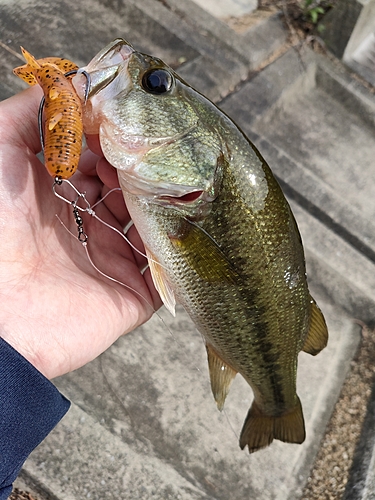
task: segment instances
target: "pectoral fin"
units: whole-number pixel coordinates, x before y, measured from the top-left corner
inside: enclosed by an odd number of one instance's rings
[[[56,125],[60,122],[63,117],[63,114],[61,113],[57,113],[51,117],[48,123],[48,128],[50,131],[54,129]]]
[[[186,219],[182,236],[178,237],[174,237],[170,236],[170,240],[174,247],[178,249],[182,253],[185,260],[189,265],[202,279],[208,282],[227,281],[234,283],[237,274],[233,267],[223,252],[217,244],[204,229]]]
[[[230,386],[237,372],[221,359],[221,358],[210,344],[206,345],[207,352],[211,386],[212,392],[220,412],[223,408],[226,397],[229,392]]]
[[[326,323],[323,315],[320,309],[313,298],[311,298],[311,313],[310,326],[309,331],[302,350],[312,355],[316,355],[327,345],[328,339],[328,332]]]
[[[154,284],[165,306],[172,315],[175,316],[175,309],[176,301],[174,292],[170,283],[168,279],[164,268],[150,251],[146,248],[146,252],[148,259],[149,266]]]

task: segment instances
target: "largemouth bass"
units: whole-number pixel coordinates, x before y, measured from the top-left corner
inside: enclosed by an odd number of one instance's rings
[[[240,436],[240,446],[252,452],[267,446],[275,439],[292,443],[302,443],[305,438],[304,420],[300,401],[296,393],[297,356],[301,349],[314,355],[326,346],[328,335],[324,317],[309,292],[306,279],[304,254],[299,231],[286,199],[265,160],[234,123],[211,102],[188,85],[160,59],[140,53],[124,40],[117,39],[104,49],[83,69],[91,75],[90,95],[84,110],[84,126],[87,133],[99,133],[102,150],[108,161],[115,167],[128,209],[145,246],[153,279],[166,307],[174,314],[175,303],[182,304],[205,339],[212,391],[218,407],[222,409],[232,381],[238,371],[253,389],[254,397]],[[86,80],[78,75],[72,79],[77,91],[83,97]]]

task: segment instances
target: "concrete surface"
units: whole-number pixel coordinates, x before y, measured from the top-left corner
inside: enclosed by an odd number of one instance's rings
[[[359,330],[352,318],[370,323],[375,319],[374,146],[375,95],[359,82],[338,62],[308,51],[298,51],[285,45],[288,35],[278,14],[271,13],[240,34],[190,0],[87,0],[79,3],[67,0],[48,5],[41,0],[21,0],[16,3],[0,0],[0,50],[4,67],[0,79],[0,99],[20,90],[23,85],[10,71],[18,62],[19,44],[38,57],[61,54],[83,65],[111,39],[121,35],[140,49],[165,59],[188,81],[217,102],[238,123],[260,149],[280,181],[298,221],[306,251],[308,277],[312,291],[327,318],[330,334],[329,346],[315,358],[301,352],[299,361],[298,386],[307,424],[307,440],[302,446],[274,442],[271,447],[250,456],[238,448],[238,435],[253,395],[243,379],[236,377],[223,413],[218,412],[210,392],[205,351],[201,338],[183,310],[173,319],[164,309],[149,322],[117,342],[107,352],[87,366],[54,382],[73,403],[71,411],[29,458],[22,472],[23,481],[40,493],[40,500],[123,499],[232,499],[280,500],[307,498],[303,492],[336,403],[360,341]],[[374,499],[374,427],[370,425],[374,399],[370,399],[367,418],[357,442],[345,498]],[[328,463],[321,481],[326,481],[328,497],[330,468]]]
[[[322,37],[328,47],[336,56],[340,58],[351,68],[373,85],[375,84],[375,0],[341,0],[335,9],[331,10],[321,23],[322,33]]]
[[[364,6],[345,50],[343,57],[343,61],[359,73],[373,85],[375,85],[375,4],[375,0],[369,0]]]
[[[372,194],[375,181],[374,159],[375,155],[374,129],[375,111],[375,100],[365,92],[362,86],[351,80],[341,67],[308,51],[302,55],[302,64],[298,53],[294,49],[290,50],[221,103],[221,107],[229,114],[236,116],[236,121],[260,149],[278,177],[285,191],[331,230],[326,238],[311,241],[313,252],[321,251],[321,259],[335,270],[337,279],[327,282],[322,278],[322,283],[326,290],[337,299],[341,295],[340,302],[351,315],[359,314],[362,319],[368,321],[374,318],[375,283],[373,274],[370,270],[375,262],[375,206]],[[353,304],[353,294],[341,294],[336,285],[338,277],[355,285],[357,298]],[[351,248],[341,252],[341,258],[337,258],[340,247],[347,243]],[[329,245],[331,237],[336,241]],[[350,258],[350,266],[344,257]],[[361,255],[353,256],[357,250]]]
[[[258,5],[258,0],[194,0],[197,4],[208,12],[215,17],[219,19],[225,18],[231,16],[239,16],[247,14],[257,9]]]
[[[337,57],[341,59],[347,47],[349,41],[355,28],[359,18],[368,0],[340,0],[335,8],[328,12],[321,22],[321,35],[330,51]]]
[[[327,306],[332,335],[330,346],[324,353],[321,369],[316,369],[315,359],[301,354],[299,393],[303,402],[307,424],[308,439],[303,446],[283,445],[279,443],[250,457],[238,448],[238,433],[251,400],[250,390],[240,378],[236,379],[230,394],[225,415],[218,412],[210,394],[205,355],[199,333],[190,331],[188,318],[181,312],[174,321],[164,312],[163,317],[172,333],[167,332],[165,325],[156,316],[149,324],[121,340],[98,360],[76,373],[58,380],[57,386],[76,402],[68,416],[33,454],[24,468],[32,478],[42,478],[44,486],[59,498],[181,498],[185,499],[268,498],[288,498],[296,491],[312,461],[311,449],[315,447],[317,437],[325,425],[348,367],[346,361],[355,347],[357,338],[348,319]],[[312,386],[325,386],[320,394],[310,391]],[[302,382],[310,378],[309,386]]]

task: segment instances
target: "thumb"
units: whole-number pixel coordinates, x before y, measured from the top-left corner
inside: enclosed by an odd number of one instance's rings
[[[38,111],[43,94],[39,85],[36,85],[20,93],[5,100],[0,103],[0,132],[1,142],[25,147],[29,148],[35,154],[39,152],[41,148],[38,125]]]

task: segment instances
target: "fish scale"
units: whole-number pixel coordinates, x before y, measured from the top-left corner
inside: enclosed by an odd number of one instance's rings
[[[214,207],[210,217],[205,219],[203,227],[213,238],[219,246],[225,248],[225,254],[241,277],[234,286],[230,284],[225,294],[226,304],[221,303],[219,308],[213,308],[212,317],[220,318],[219,322],[234,333],[230,336],[222,329],[204,324],[203,329],[219,352],[234,353],[230,356],[223,354],[229,364],[246,375],[246,379],[254,386],[268,384],[270,368],[275,374],[275,379],[282,381],[284,377],[278,376],[275,363],[285,352],[282,343],[291,344],[289,338],[285,341],[280,334],[275,339],[276,333],[280,333],[281,329],[278,323],[281,322],[287,337],[295,339],[295,350],[302,348],[304,338],[299,338],[294,335],[294,330],[307,332],[307,325],[300,325],[304,318],[290,326],[290,313],[279,317],[280,306],[286,300],[278,289],[285,286],[285,281],[266,278],[267,283],[272,283],[273,287],[254,286],[254,283],[259,283],[267,268],[254,261],[254,254],[263,260],[262,249],[275,239],[275,230],[271,235],[271,240],[268,239],[268,231],[262,231],[262,235],[266,238],[266,242],[259,242],[255,219],[252,229],[249,224],[240,230],[232,221],[241,220],[240,216],[243,210],[243,203],[240,197],[233,196],[235,187],[230,185],[214,203],[218,205],[221,224],[217,225],[217,217]],[[277,399],[276,406],[281,413],[280,399],[285,400],[286,388],[279,391],[281,382],[273,382],[273,386],[257,390],[265,394],[272,394],[271,401]],[[246,248],[241,240],[247,242],[254,241],[260,249],[259,253],[253,247],[251,261],[238,253],[238,247]],[[302,280],[300,290],[294,294],[304,308],[309,307],[305,284]],[[208,295],[211,306],[216,302],[212,289]],[[260,359],[262,358],[265,375],[261,375]],[[241,351],[237,348],[231,349],[232,343],[241,346]],[[217,293],[223,294],[223,287],[221,283]],[[228,193],[231,203],[226,203],[225,197]],[[237,293],[238,301],[233,301],[233,293]],[[187,277],[185,286],[194,281]],[[260,273],[256,277],[253,269],[259,269]],[[279,318],[277,323],[273,320],[274,315]],[[260,290],[265,292],[266,297],[262,297]],[[198,295],[202,294],[197,283]],[[227,311],[223,319],[222,309]],[[228,208],[225,215],[222,207]],[[250,344],[252,349],[243,349]],[[294,393],[291,398],[295,405]],[[272,225],[272,215],[268,223]],[[279,340],[277,348],[274,340]],[[274,296],[270,302],[270,294]],[[189,311],[192,316],[195,311]],[[243,342],[246,337],[249,342]],[[278,391],[282,393],[275,397]],[[233,200],[240,200],[237,204]],[[271,329],[268,325],[275,325]],[[291,404],[290,400],[285,403]],[[232,226],[229,230],[228,225]]]

